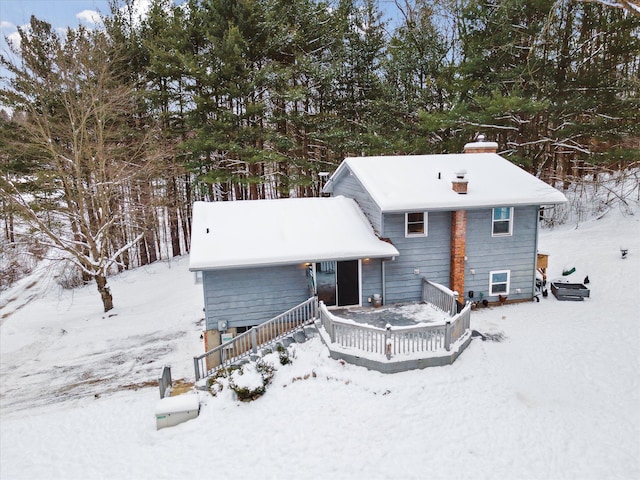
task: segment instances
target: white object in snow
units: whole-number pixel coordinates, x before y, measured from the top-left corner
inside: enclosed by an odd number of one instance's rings
[[[164,398],[158,401],[155,412],[156,418],[157,429],[174,426],[197,417],[200,409],[199,398],[197,394],[184,394],[176,396]]]

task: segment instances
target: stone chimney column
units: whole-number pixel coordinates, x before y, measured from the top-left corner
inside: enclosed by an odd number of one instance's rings
[[[498,145],[496,142],[491,142],[485,141],[485,135],[480,134],[475,142],[467,143],[464,147],[464,153],[497,153]]]
[[[466,210],[452,211],[451,224],[450,269],[450,289],[459,293],[459,302],[464,303],[465,293],[465,289],[464,285],[465,281],[465,262],[466,240]]]

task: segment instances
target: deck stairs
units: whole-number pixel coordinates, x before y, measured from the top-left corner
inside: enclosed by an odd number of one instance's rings
[[[286,348],[293,343],[302,343],[317,332],[313,325],[318,316],[318,302],[317,297],[311,297],[306,301],[267,321],[200,355],[194,357],[195,380],[198,381],[214,375],[222,369],[254,360],[271,349],[281,345]]]

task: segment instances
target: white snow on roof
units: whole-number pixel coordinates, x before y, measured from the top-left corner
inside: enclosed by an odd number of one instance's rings
[[[466,153],[460,154],[396,156],[359,157],[347,158],[335,172],[326,188],[331,191],[331,183],[344,174],[353,173],[383,212],[404,211],[418,209],[440,209],[481,208],[495,206],[539,205],[560,204],[567,201],[562,193],[499,155],[492,153]],[[465,169],[468,183],[468,194],[459,194],[453,191],[451,182],[455,177],[455,173]]]
[[[390,257],[399,255],[398,251],[390,244],[379,239],[354,200],[340,196],[331,198],[310,198],[217,202],[195,202],[194,207],[189,270],[197,270],[290,264],[305,262]]]
[[[480,141],[476,141],[465,144],[463,151],[466,152],[469,150],[477,150],[490,148],[496,151],[498,148],[498,142]]]

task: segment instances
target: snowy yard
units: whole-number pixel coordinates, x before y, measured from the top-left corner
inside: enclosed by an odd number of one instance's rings
[[[156,432],[154,411],[159,391],[153,383],[165,362],[172,365],[173,378],[193,379],[193,355],[202,352],[202,287],[194,284],[185,258],[125,273],[111,280],[116,309],[104,315],[94,287],[64,292],[43,271],[0,296],[0,359],[1,387],[0,478],[5,479],[108,479],[217,478],[454,479],[640,479],[640,313],[640,211],[631,217],[614,211],[602,218],[541,233],[540,250],[549,253],[549,279],[558,278],[566,265],[577,268],[571,280],[590,278],[591,297],[583,302],[559,302],[552,295],[537,302],[476,310],[472,315],[472,329],[505,338],[501,341],[474,341],[452,366],[387,375],[331,360],[318,337],[296,347],[293,364],[280,367],[266,394],[253,403],[238,403],[227,389],[215,398],[201,392],[200,418]],[[623,242],[629,249],[629,257],[622,261],[619,249]],[[34,297],[20,309],[22,298]]]

